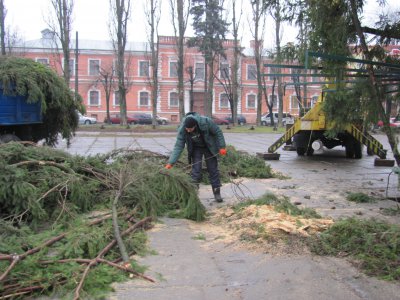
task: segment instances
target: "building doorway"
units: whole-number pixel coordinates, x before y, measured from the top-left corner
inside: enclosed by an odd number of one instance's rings
[[[204,105],[205,93],[203,92],[193,92],[193,111],[199,113],[200,115],[204,115],[205,114]]]

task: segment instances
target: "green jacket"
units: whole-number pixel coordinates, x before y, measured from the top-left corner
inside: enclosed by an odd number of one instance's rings
[[[218,125],[217,125],[209,118],[204,116],[200,116],[199,113],[191,112],[187,113],[185,119],[183,119],[181,125],[178,130],[177,139],[173,150],[168,162],[170,164],[174,164],[179,158],[186,144],[187,145],[189,158],[190,159],[192,152],[192,146],[188,140],[187,135],[184,124],[186,118],[193,118],[197,121],[198,127],[201,133],[208,148],[213,155],[217,155],[219,153],[219,149],[226,148],[225,140],[222,132]]]

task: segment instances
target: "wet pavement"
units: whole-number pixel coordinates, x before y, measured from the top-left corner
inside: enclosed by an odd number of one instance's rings
[[[158,254],[135,258],[142,264],[148,266],[147,275],[155,279],[157,283],[149,283],[142,280],[132,280],[114,286],[116,291],[107,299],[192,299],[196,300],[221,299],[347,299],[400,299],[400,285],[371,278],[360,273],[346,259],[313,256],[309,254],[285,256],[278,256],[260,252],[255,253],[233,247],[221,241],[213,233],[206,230],[202,224],[184,220],[163,218],[149,233],[149,246]],[[353,216],[369,218],[373,217],[395,223],[399,222],[398,216],[390,217],[382,214],[383,208],[397,208],[397,202],[385,199],[376,203],[355,204],[346,200],[346,193],[359,191],[378,197],[398,197],[397,177],[391,173],[391,167],[374,167],[374,157],[367,156],[364,149],[364,158],[359,160],[345,158],[344,149],[334,150],[325,150],[310,157],[298,157],[296,152],[279,150],[280,160],[267,162],[276,171],[288,177],[287,179],[268,179],[262,180],[242,179],[226,184],[222,188],[224,203],[216,205],[212,200],[211,187],[204,185],[200,186],[199,197],[208,210],[250,198],[256,198],[267,192],[285,196],[302,206],[315,208],[321,215],[337,219],[343,217]],[[78,132],[68,150],[63,142],[58,146],[72,154],[91,155],[108,152],[119,148],[144,149],[168,155],[174,146],[176,134],[172,133],[152,134],[142,134]],[[252,133],[245,134],[225,133],[227,144],[232,145],[237,149],[253,154],[266,152],[268,147],[281,135]],[[376,136],[388,150],[384,135]],[[205,238],[200,240],[193,238],[200,233]],[[389,150],[388,158],[393,157]]]

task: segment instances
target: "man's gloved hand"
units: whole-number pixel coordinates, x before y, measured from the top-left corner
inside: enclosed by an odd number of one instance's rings
[[[227,150],[225,148],[221,148],[219,151],[219,153],[221,156],[225,156],[227,154]]]
[[[172,164],[167,164],[165,167],[165,169],[171,169],[172,168]]]

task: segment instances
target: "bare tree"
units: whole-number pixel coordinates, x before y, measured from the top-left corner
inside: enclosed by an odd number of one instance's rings
[[[179,0],[169,0],[171,10],[172,22],[174,29],[174,33],[177,41],[176,45],[178,58],[177,64],[178,84],[179,111],[180,120],[182,120],[185,114],[184,103],[184,58],[185,34],[189,17],[190,5],[191,1]],[[190,69],[189,72],[189,77],[191,73],[191,79],[193,79],[193,67],[190,74]],[[193,101],[192,97],[193,95],[191,94],[191,102]],[[191,93],[194,91],[191,88]]]
[[[150,82],[152,89],[152,116],[153,118],[152,123],[154,129],[157,124],[156,116],[157,114],[157,110],[158,90],[159,86],[158,79],[158,54],[159,50],[158,35],[158,27],[160,19],[161,11],[161,0],[149,0],[145,8],[145,12],[148,25],[149,26],[148,39],[150,46],[150,51],[151,59],[150,57],[151,75]]]
[[[6,10],[4,6],[4,1],[2,0],[0,0],[0,37],[1,51],[1,55],[6,55],[5,38],[5,24]]]
[[[62,64],[63,70],[63,76],[65,81],[69,86],[70,80],[70,76],[71,72],[70,65],[70,38],[72,22],[72,17],[74,2],[73,0],[51,0],[51,4],[54,11],[53,19],[50,18],[47,22],[51,29],[53,31],[60,42],[62,50],[63,56],[63,60]]]
[[[281,4],[281,0],[265,0],[265,8],[269,13],[275,22],[275,47],[276,45],[275,54],[275,60],[279,65],[282,61],[281,44],[281,29],[282,22],[286,20],[287,18],[284,13],[285,6]],[[278,121],[279,125],[282,125],[283,109],[283,87],[282,76],[278,76],[281,72],[281,68],[277,68],[275,73],[278,73],[277,79],[278,85],[277,83],[278,97]]]
[[[253,26],[250,26],[254,40],[254,54],[256,66],[256,74],[258,90],[257,95],[257,120],[256,118],[257,125],[261,125],[262,100],[263,92],[263,79],[262,81],[263,61],[262,57],[263,49],[263,41],[259,36],[264,36],[266,17],[265,12],[265,8],[262,0],[256,0],[252,2],[252,8]]]
[[[231,109],[233,125],[237,124],[238,103],[239,99],[239,74],[240,62],[241,50],[239,38],[239,27],[241,22],[242,10],[242,6],[243,2],[241,0],[238,14],[236,3],[237,5],[237,0],[232,0],[232,31],[234,43],[234,50],[232,64],[232,97]]]
[[[110,123],[110,103],[112,92],[115,91],[115,68],[113,63],[108,64],[108,65],[100,67],[99,73],[99,77],[97,80],[102,86],[105,92],[106,104],[106,123]]]
[[[8,26],[7,26],[5,21],[7,13],[7,11],[4,5],[4,0],[0,0],[0,39],[1,55],[11,54],[11,53],[15,52],[14,46],[18,44],[20,46],[18,47],[21,52],[22,49],[22,39],[20,35],[17,30],[13,30]]]
[[[117,65],[116,70],[118,81],[118,89],[120,104],[121,125],[127,125],[127,113],[126,96],[128,89],[125,78],[125,51],[127,40],[127,26],[131,11],[131,4],[130,0],[110,0],[110,20],[111,24],[110,29],[110,34],[114,49],[116,53],[117,59]]]

